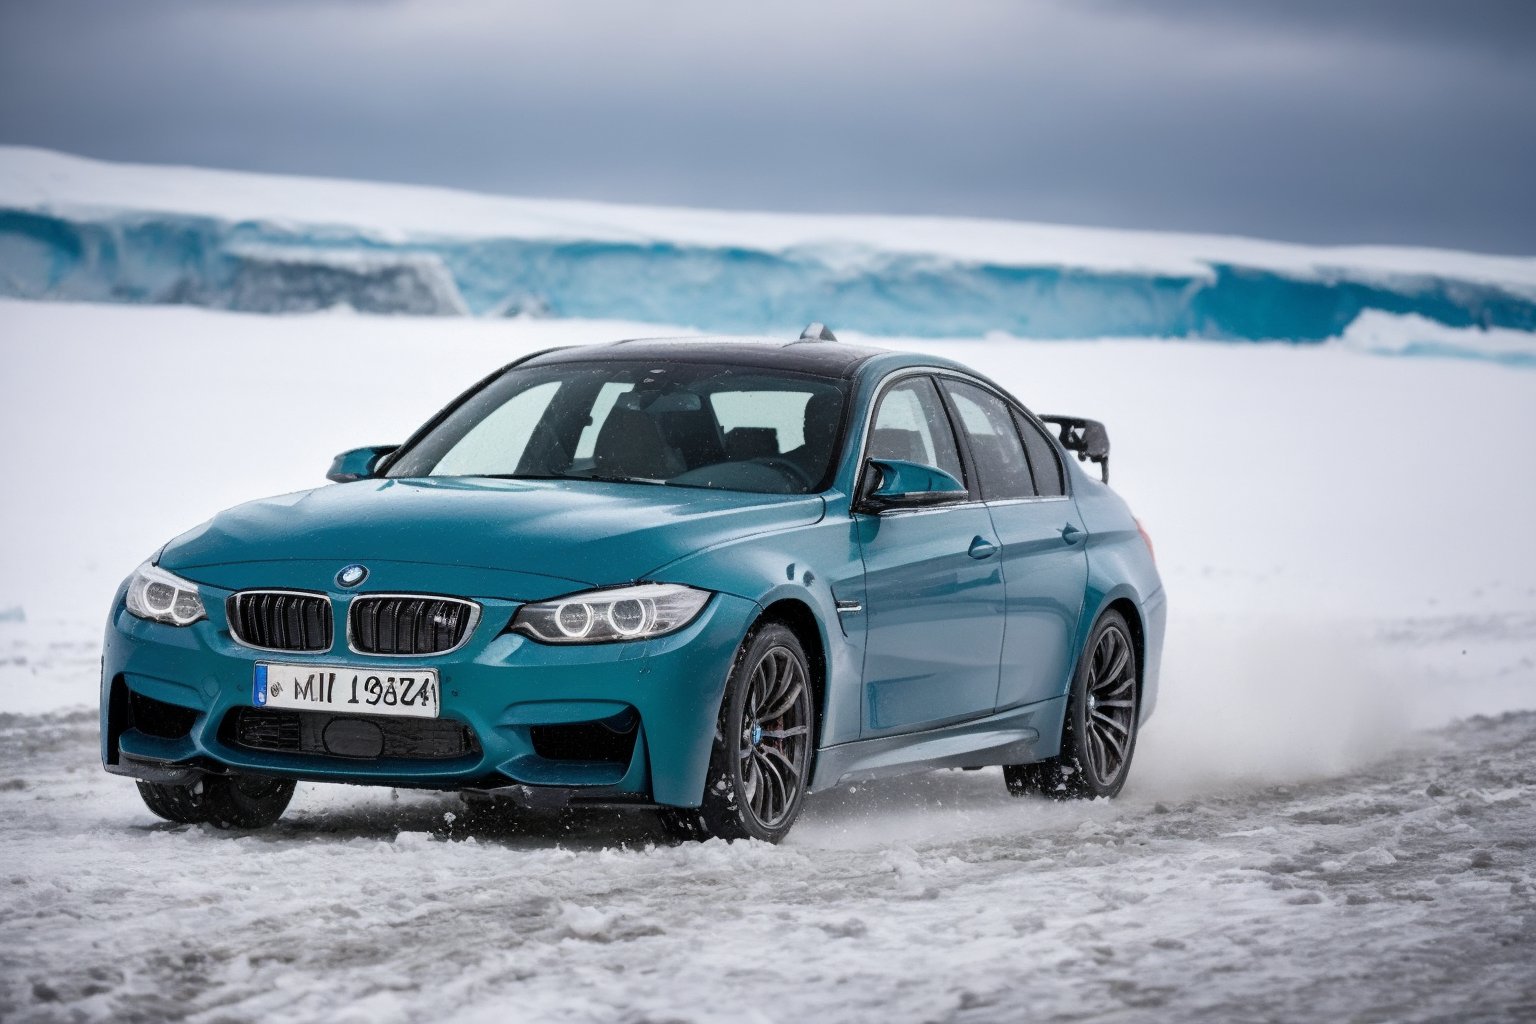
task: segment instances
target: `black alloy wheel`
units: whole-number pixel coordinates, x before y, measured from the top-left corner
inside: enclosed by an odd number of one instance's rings
[[[755,629],[744,642],[729,679],[723,701],[701,806],[695,809],[667,808],[661,814],[668,831],[683,839],[755,839],[777,843],[786,835],[800,811],[807,785],[814,739],[813,690],[809,663],[796,634],[780,623],[767,623]]]
[[[1061,752],[1055,757],[1032,764],[1005,766],[1004,772],[1009,791],[1016,795],[1038,793],[1057,799],[1111,797],[1118,794],[1126,781],[1135,746],[1139,720],[1138,660],[1129,625],[1119,613],[1111,611],[1102,616],[1091,634],[1073,680],[1063,730]]]

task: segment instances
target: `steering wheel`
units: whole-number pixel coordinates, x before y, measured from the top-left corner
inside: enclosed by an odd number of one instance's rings
[[[777,456],[762,456],[749,460],[778,471],[795,483],[799,484],[805,492],[809,492],[814,482],[802,468],[792,460]]]

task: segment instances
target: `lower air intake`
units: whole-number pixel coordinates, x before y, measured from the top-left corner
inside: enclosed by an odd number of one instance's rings
[[[392,759],[423,760],[450,760],[479,754],[480,747],[474,734],[465,724],[447,719],[415,719],[337,715],[324,712],[308,712],[255,708],[237,708],[225,718],[220,738],[229,745],[255,750],[341,757],[359,760]]]

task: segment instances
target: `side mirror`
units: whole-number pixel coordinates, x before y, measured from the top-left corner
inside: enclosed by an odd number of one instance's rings
[[[965,501],[970,495],[965,486],[948,473],[938,468],[908,461],[892,460],[869,460],[866,472],[878,479],[859,504],[859,511],[878,513],[893,509],[922,508]]]
[[[344,452],[336,456],[326,476],[332,482],[343,483],[370,478],[383,459],[397,450],[400,445],[390,445],[358,448]]]

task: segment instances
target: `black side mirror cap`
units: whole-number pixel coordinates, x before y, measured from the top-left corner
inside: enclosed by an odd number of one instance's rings
[[[902,460],[872,460],[866,464],[866,480],[871,481],[858,503],[857,511],[877,514],[891,509],[921,508],[960,502],[970,497],[967,488],[952,476],[939,468]]]

